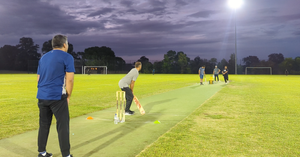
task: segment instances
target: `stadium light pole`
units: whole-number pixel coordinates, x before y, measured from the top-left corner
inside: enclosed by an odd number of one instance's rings
[[[229,7],[233,9],[234,11],[235,27],[235,74],[237,74],[237,40],[236,33],[237,35],[236,30],[236,10],[242,6],[243,2],[243,0],[228,0],[228,3]]]

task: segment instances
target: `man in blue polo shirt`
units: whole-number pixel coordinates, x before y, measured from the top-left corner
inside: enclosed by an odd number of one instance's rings
[[[203,85],[203,78],[205,74],[205,66],[204,64],[201,68],[200,66],[198,73],[200,77],[200,85]]]
[[[39,111],[39,122],[38,145],[38,149],[39,153],[38,157],[52,157],[51,153],[46,152],[46,148],[49,132],[50,127],[52,120],[52,116],[54,115],[57,121],[57,129],[59,142],[62,156],[65,157],[73,157],[70,154],[69,124],[69,111],[68,106],[71,95],[73,90],[74,74],[75,70],[74,65],[74,60],[72,56],[67,53],[68,48],[68,44],[67,37],[62,35],[55,35],[52,40],[52,44],[53,50],[43,55],[39,62],[38,71],[37,70],[38,90],[37,95]]]

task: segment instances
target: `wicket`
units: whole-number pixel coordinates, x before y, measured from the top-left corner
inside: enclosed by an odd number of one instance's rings
[[[118,91],[116,92],[117,106],[116,104],[117,109],[116,113],[118,121],[121,123],[125,122],[125,109],[126,103],[125,92],[123,91]]]

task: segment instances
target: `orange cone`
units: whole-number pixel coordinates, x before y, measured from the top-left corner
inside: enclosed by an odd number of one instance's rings
[[[92,120],[94,118],[90,116],[86,118],[88,119],[86,120]]]

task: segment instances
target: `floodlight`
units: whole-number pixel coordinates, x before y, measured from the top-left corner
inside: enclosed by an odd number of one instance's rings
[[[243,0],[228,0],[228,4],[230,8],[235,9],[237,9],[241,7],[243,3]]]

